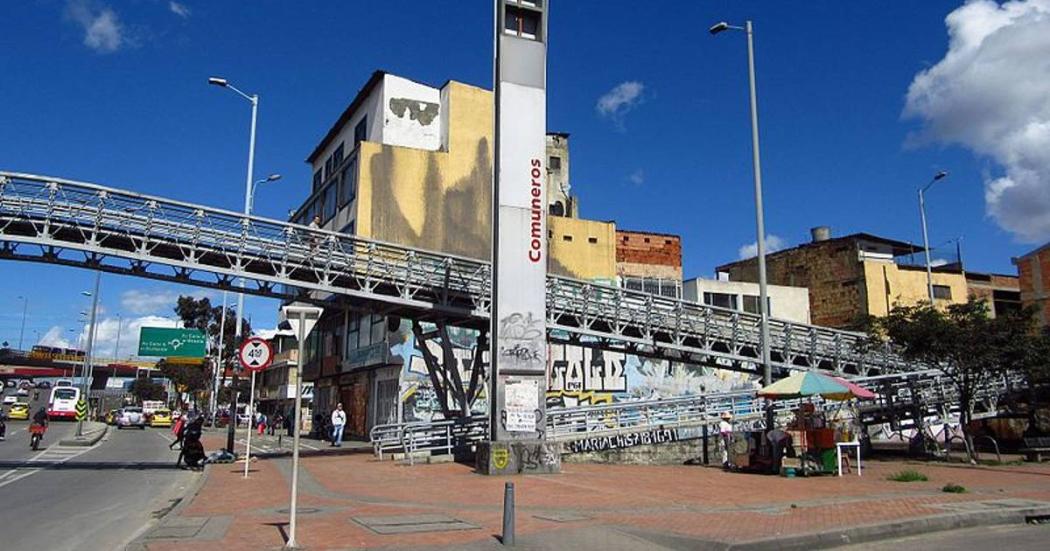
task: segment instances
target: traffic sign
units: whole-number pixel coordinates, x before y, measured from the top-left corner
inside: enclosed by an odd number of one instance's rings
[[[82,421],[86,419],[88,411],[88,406],[84,399],[82,398],[77,401],[75,409],[76,421]]]
[[[274,356],[272,348],[266,340],[258,337],[251,337],[243,342],[240,347],[238,353],[238,357],[241,364],[245,369],[255,372],[263,370],[271,364]]]

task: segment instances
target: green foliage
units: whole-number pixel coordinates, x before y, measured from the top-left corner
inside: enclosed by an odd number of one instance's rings
[[[1045,373],[1050,350],[1048,338],[1033,332],[1033,310],[1027,309],[989,317],[987,302],[971,297],[967,303],[938,308],[927,302],[914,306],[896,306],[886,317],[874,320],[869,331],[873,342],[879,343],[888,341],[897,346],[906,359],[921,362],[941,370],[959,393],[961,409],[960,420],[971,462],[976,459],[968,427],[976,393],[987,386],[994,378],[1011,372],[1028,374],[1030,381],[1037,373]]]
[[[164,400],[168,397],[164,386],[154,382],[149,379],[137,379],[130,385],[130,393],[140,401],[151,400]]]
[[[890,475],[887,479],[891,481],[903,482],[928,481],[928,477],[922,473],[914,470],[906,469]]]
[[[207,369],[202,365],[180,364],[168,363],[162,360],[158,365],[162,374],[172,382],[178,392],[194,393],[209,388],[210,378]]]
[[[209,336],[208,354],[216,358],[219,351],[219,337],[224,314],[226,319],[224,336],[222,346],[224,364],[231,366],[236,357],[237,349],[240,343],[236,339],[236,313],[234,308],[227,307],[224,312],[221,306],[213,306],[207,296],[199,299],[190,296],[180,296],[174,310],[186,327],[199,329]],[[247,320],[242,320],[242,335],[251,335],[251,327]]]
[[[942,489],[943,492],[948,493],[966,493],[967,490],[963,486],[952,483],[947,483]]]

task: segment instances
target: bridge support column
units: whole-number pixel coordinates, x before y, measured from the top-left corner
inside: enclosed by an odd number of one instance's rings
[[[477,469],[483,474],[544,473],[560,471],[560,448],[546,442],[546,380],[547,358],[546,325],[547,236],[546,149],[546,51],[548,3],[495,0],[494,112],[495,116],[492,232],[492,263],[491,344],[490,441],[478,446]]]

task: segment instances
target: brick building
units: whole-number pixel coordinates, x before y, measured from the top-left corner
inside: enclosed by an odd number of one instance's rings
[[[1050,289],[1050,242],[1020,257],[1012,259],[1013,264],[1017,266],[1019,276],[1020,298],[1024,307],[1037,306],[1036,318],[1040,326],[1045,328],[1050,322],[1050,304],[1047,300]]]
[[[622,287],[679,298],[682,296],[682,284],[683,280],[681,238],[675,235],[651,232],[616,230],[616,271]]]

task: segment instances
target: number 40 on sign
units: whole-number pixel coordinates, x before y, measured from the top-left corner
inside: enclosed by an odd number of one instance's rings
[[[255,372],[263,370],[271,364],[273,359],[273,350],[269,343],[264,339],[257,337],[252,337],[243,342],[239,349],[238,357],[241,364],[246,370]]]

